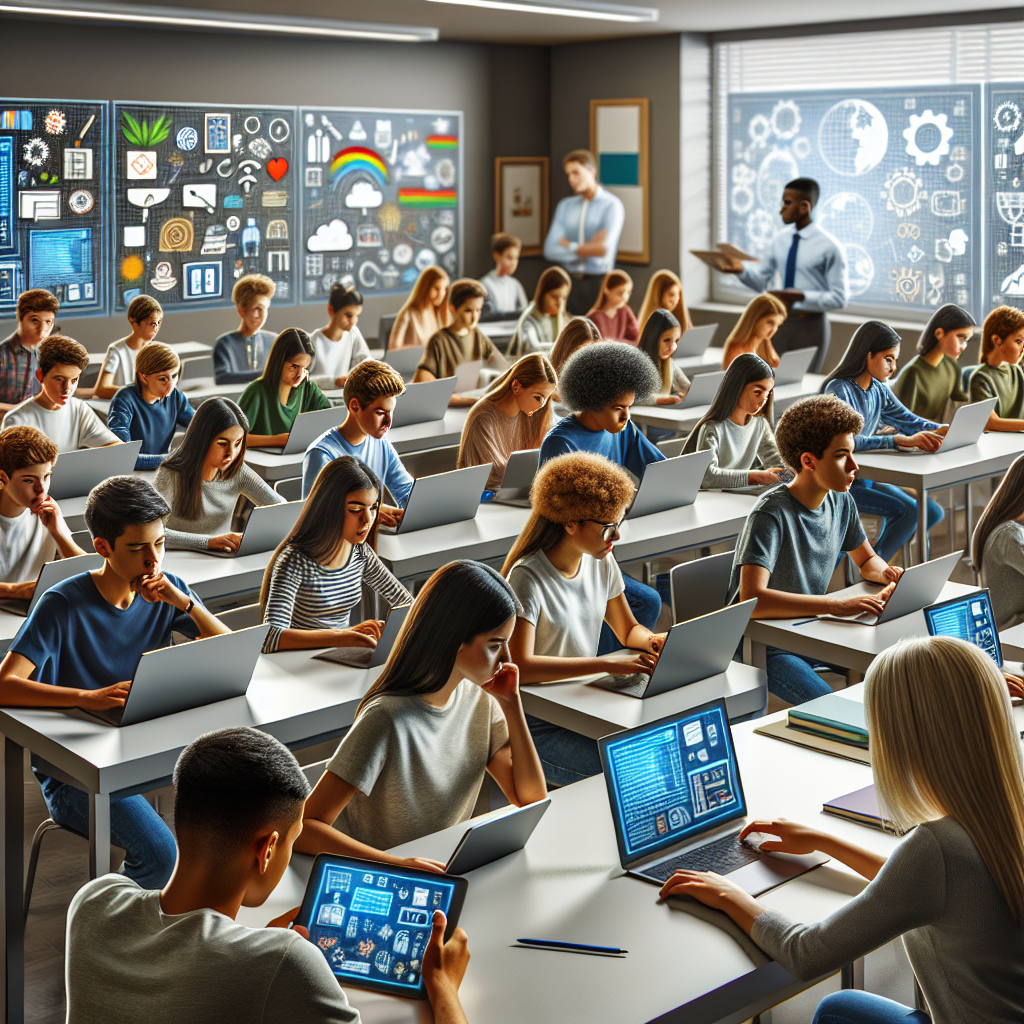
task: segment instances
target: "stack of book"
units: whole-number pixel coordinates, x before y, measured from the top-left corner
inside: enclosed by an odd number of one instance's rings
[[[788,727],[793,729],[826,739],[858,747],[867,750],[869,745],[865,718],[864,705],[860,702],[844,698],[836,694],[827,694],[790,709],[788,713]]]

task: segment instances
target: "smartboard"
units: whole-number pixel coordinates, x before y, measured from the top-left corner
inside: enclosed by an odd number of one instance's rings
[[[989,305],[1008,304],[1024,309],[1024,82],[991,84],[987,88],[985,145],[988,182],[985,201],[986,262],[986,300]]]

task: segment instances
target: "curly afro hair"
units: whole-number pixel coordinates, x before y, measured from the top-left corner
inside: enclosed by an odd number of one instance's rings
[[[531,501],[534,512],[552,522],[562,524],[592,519],[611,521],[620,515],[622,509],[632,501],[636,489],[632,479],[623,468],[600,455],[584,452],[574,452],[558,456],[545,463],[538,471],[531,489]]]
[[[628,393],[634,393],[636,404],[645,404],[661,387],[661,377],[647,355],[637,348],[620,342],[596,342],[578,350],[565,363],[559,374],[559,394],[564,405],[573,412],[597,412]]]
[[[806,452],[820,459],[837,436],[843,434],[857,434],[863,429],[864,418],[850,406],[833,394],[823,394],[804,398],[788,408],[781,416],[776,427],[776,442],[783,459],[795,472],[799,472],[802,453]]]

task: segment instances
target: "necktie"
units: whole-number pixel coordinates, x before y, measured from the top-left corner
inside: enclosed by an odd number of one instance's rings
[[[783,285],[784,289],[794,289],[798,247],[801,237],[798,233],[794,233],[787,259]]]

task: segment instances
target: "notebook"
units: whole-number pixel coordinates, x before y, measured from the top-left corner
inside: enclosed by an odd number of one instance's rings
[[[896,835],[906,834],[894,825],[879,809],[874,784],[835,798],[823,804],[822,811],[840,818]]]
[[[868,748],[868,733],[865,716],[864,706],[861,702],[847,699],[835,694],[827,694],[789,709],[788,724],[790,728],[866,749]]]

